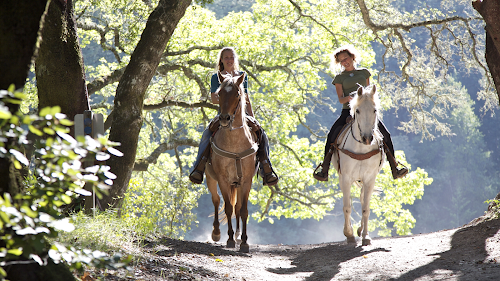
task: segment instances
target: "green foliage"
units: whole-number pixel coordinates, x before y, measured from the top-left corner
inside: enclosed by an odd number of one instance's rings
[[[378,229],[378,236],[405,235],[409,235],[417,222],[409,210],[404,208],[410,205],[413,205],[416,199],[421,199],[424,194],[424,189],[426,185],[430,185],[433,181],[423,169],[418,168],[414,171],[410,172],[403,178],[396,180],[392,179],[392,173],[389,164],[386,162],[383,168],[383,172],[377,176],[376,187],[382,193],[373,195],[371,203],[372,212],[376,214],[377,219],[370,219],[369,228],[369,232]],[[404,165],[410,169],[411,165],[407,163],[403,151],[396,151],[396,158]]]
[[[378,75],[371,67],[375,61],[375,54],[371,48],[374,37],[359,18],[350,12],[355,8],[352,1],[298,1],[304,14],[313,15],[321,21],[322,27],[308,17],[301,17],[289,0],[256,1],[249,12],[230,13],[218,20],[214,13],[198,5],[189,7],[170,40],[161,62],[146,94],[145,104],[159,104],[168,100],[171,105],[159,109],[143,112],[144,126],[141,132],[137,158],[147,159],[161,146],[169,146],[170,150],[152,161],[147,172],[134,173],[124,204],[124,218],[136,221],[143,231],[165,231],[180,238],[195,219],[191,211],[200,195],[206,192],[203,186],[193,186],[188,182],[187,173],[196,156],[196,147],[185,147],[184,143],[199,140],[202,131],[218,110],[193,104],[209,100],[209,83],[218,51],[224,46],[235,47],[240,57],[240,65],[249,75],[249,91],[255,115],[268,134],[271,145],[271,160],[281,179],[278,188],[263,187],[257,179],[250,197],[250,202],[258,207],[258,212],[252,214],[255,219],[272,221],[279,217],[319,219],[333,209],[341,195],[335,178],[328,184],[316,183],[312,177],[312,168],[320,162],[324,144],[324,136],[318,133],[328,131],[322,127],[310,137],[298,136],[297,129],[312,119],[312,114],[318,105],[330,102],[322,96],[330,76],[336,75],[330,67],[330,54],[335,48],[348,43],[355,45],[361,52],[362,66],[370,69],[373,75]],[[120,35],[119,39],[109,32],[103,37],[98,29],[84,28],[79,30],[85,53],[97,58],[95,64],[86,66],[88,77],[99,78],[110,74],[126,65],[153,8],[140,1],[130,5],[124,1],[77,1],[74,11],[81,16],[78,22],[97,25],[102,30],[116,30]],[[116,83],[99,90],[93,99],[94,104],[114,97]],[[94,47],[100,43],[104,51],[97,55]],[[385,104],[389,105],[390,99],[384,98]],[[186,105],[177,107],[175,101]],[[329,115],[332,123],[335,116]],[[418,173],[417,178],[425,177]]]
[[[500,200],[498,199],[493,199],[491,200],[486,200],[485,203],[486,203],[490,206],[488,210],[489,211],[490,211],[493,218],[499,219],[500,217]]]
[[[111,253],[121,252],[123,248],[128,248],[138,241],[154,234],[147,232],[141,232],[140,226],[131,220],[125,220],[118,216],[114,210],[109,210],[104,212],[98,212],[91,216],[86,215],[82,212],[74,213],[71,218],[76,230],[69,233],[60,233],[57,239],[58,243],[63,243],[79,249],[86,248],[102,252]]]
[[[103,139],[97,141],[87,137],[76,140],[70,136],[68,126],[73,125],[60,111],[59,107],[41,109],[39,116],[25,115],[19,112],[13,114],[7,109],[6,104],[19,104],[24,95],[11,89],[7,91],[0,91],[1,100],[0,105],[0,157],[11,161],[16,170],[31,168],[19,193],[4,193],[0,198],[0,226],[1,230],[0,261],[1,268],[20,259],[46,265],[49,257],[56,263],[64,262],[79,270],[83,264],[114,267],[121,258],[117,257],[110,258],[101,252],[69,248],[62,244],[52,241],[61,231],[69,232],[75,229],[69,218],[64,215],[64,207],[81,195],[90,195],[84,188],[85,184],[94,185],[99,192],[106,190],[113,176],[109,171],[109,167],[99,165],[83,168],[82,163],[85,159],[105,159],[110,157],[106,151],[114,152],[113,144]],[[33,147],[26,139],[30,132],[38,137],[30,161],[25,157],[24,151]],[[13,178],[18,172],[10,170],[10,174]]]
[[[191,186],[186,184],[186,182],[178,179],[170,181],[165,181],[158,177],[156,181],[152,181],[143,176],[132,179],[129,184],[122,209],[122,219],[127,223],[135,226],[133,230],[140,234],[145,235],[153,233],[162,233],[175,238],[182,239],[183,235],[194,221],[195,215],[190,211],[197,206],[198,193],[190,191]],[[150,172],[155,174],[155,171]]]
[[[487,150],[484,137],[479,129],[480,121],[473,111],[474,103],[459,82],[450,81],[450,84],[458,84],[457,93],[462,95],[462,105],[451,112],[448,122],[452,125],[455,136],[447,138],[441,137],[432,142],[422,143],[415,139],[411,140],[411,146],[418,151],[427,151],[411,157],[420,166],[425,166],[434,180],[434,184],[427,189],[422,201],[415,204],[414,213],[417,218],[417,225],[421,232],[427,232],[454,227],[465,224],[482,215],[486,207],[483,202],[490,198],[494,198],[499,189],[499,184],[496,178],[497,170],[490,156],[491,152]],[[429,217],[429,212],[440,216]]]

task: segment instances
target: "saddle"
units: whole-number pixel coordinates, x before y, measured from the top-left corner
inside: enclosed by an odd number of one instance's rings
[[[250,128],[252,132],[255,132],[260,131],[261,127],[260,123],[252,116],[247,115],[245,116],[247,124]],[[219,115],[218,115],[214,118],[213,118],[209,124],[209,130],[214,133],[219,129],[220,125]]]

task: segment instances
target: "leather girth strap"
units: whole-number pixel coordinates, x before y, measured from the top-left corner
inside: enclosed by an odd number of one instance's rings
[[[379,148],[367,153],[361,154],[357,154],[350,151],[342,148],[340,151],[345,154],[354,159],[359,160],[364,160],[368,159],[377,154],[380,153],[381,149]]]
[[[235,163],[237,172],[238,182],[235,183],[236,187],[241,186],[242,170],[241,159],[243,159],[257,152],[259,147],[257,143],[254,143],[251,148],[239,153],[234,153],[223,150],[218,147],[217,146],[213,141],[213,137],[210,138],[211,147],[214,153],[218,154],[220,156],[232,159],[235,159]]]

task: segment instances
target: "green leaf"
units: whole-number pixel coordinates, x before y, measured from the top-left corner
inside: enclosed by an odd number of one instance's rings
[[[6,271],[1,267],[0,268],[0,275],[6,277],[7,275]]]
[[[65,194],[62,194],[61,197],[62,201],[67,204],[70,204],[72,200],[71,197]]]
[[[10,254],[14,255],[19,256],[23,253],[22,248],[19,248],[15,249],[11,249],[7,251]]]
[[[22,169],[22,165],[18,162],[20,161],[14,160],[13,162],[16,169],[18,170]]]
[[[21,208],[22,211],[24,211],[24,213],[28,216],[32,218],[38,217],[38,212],[32,210],[29,206],[25,205],[24,204]]]
[[[53,135],[55,134],[55,131],[53,129],[46,127],[44,127],[43,130],[46,134]]]
[[[9,110],[8,107],[4,106],[5,105],[0,105],[0,119],[8,119],[12,117],[12,115]]]
[[[11,124],[18,124],[19,120],[19,117],[14,115],[15,116],[12,116],[10,120]]]
[[[39,116],[44,117],[47,115],[49,115],[51,113],[51,109],[50,107],[46,107],[42,109],[41,109],[39,113]]]
[[[66,119],[61,119],[59,120],[60,124],[61,124],[65,126],[72,126],[73,124],[74,123],[70,120]]]
[[[58,106],[51,107],[50,110],[50,115],[54,116],[59,113],[61,112],[61,107],[57,105]]]
[[[43,132],[38,129],[32,125],[29,125],[29,129],[32,133],[37,135],[39,136],[43,136]]]

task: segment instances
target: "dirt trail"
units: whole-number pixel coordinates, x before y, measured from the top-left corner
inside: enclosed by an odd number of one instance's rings
[[[221,244],[193,242],[163,238],[156,241],[147,241],[141,252],[142,257],[130,272],[121,271],[93,272],[94,277],[101,277],[105,280],[261,280],[482,280],[500,280],[500,219],[486,221],[479,220],[461,228],[411,236],[373,239],[372,245],[362,247],[359,240],[356,245],[338,242],[310,245],[250,245],[250,254],[241,253],[234,249],[227,249]]]

